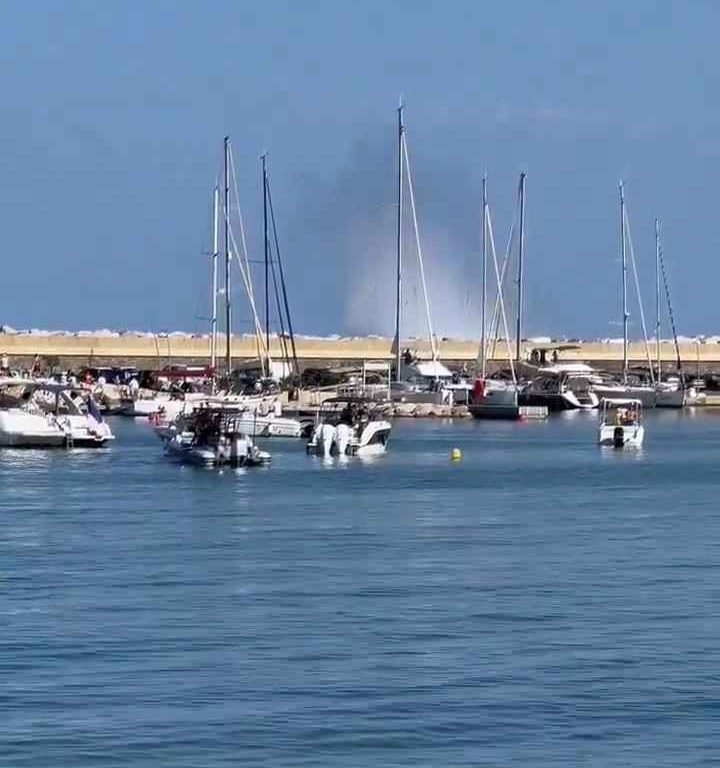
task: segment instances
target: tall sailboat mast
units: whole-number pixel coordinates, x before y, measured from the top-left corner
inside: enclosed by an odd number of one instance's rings
[[[485,173],[482,182],[482,253],[481,276],[482,281],[481,302],[481,349],[480,347],[481,377],[484,379],[486,375],[486,327],[487,279],[487,177]]]
[[[265,298],[265,344],[268,355],[269,353],[270,320],[269,285],[269,242],[268,219],[268,202],[267,175],[266,154],[261,155],[262,167],[263,199],[263,220],[264,242],[264,276]],[[267,376],[270,376],[270,370],[265,371],[267,361],[263,361],[262,366]]]
[[[231,304],[230,281],[230,267],[229,224],[230,208],[229,204],[230,198],[229,175],[229,138],[227,135],[224,139],[224,204],[223,208],[224,216],[224,255],[225,277],[225,318],[226,340],[226,371],[229,378],[232,368],[231,345]]]
[[[629,318],[627,296],[627,267],[626,246],[625,223],[625,208],[624,187],[621,180],[619,187],[620,196],[621,242],[622,295],[623,327],[623,383],[627,385],[628,375],[628,322]]]
[[[397,233],[396,274],[396,306],[395,329],[396,373],[396,381],[400,381],[402,377],[402,360],[400,335],[401,331],[400,324],[402,292],[401,286],[402,282],[402,238],[403,204],[403,136],[404,132],[403,117],[403,105],[401,100],[398,109],[398,143],[397,212]]]
[[[659,221],[656,217],[654,224],[655,224],[655,235],[656,257],[655,262],[656,294],[655,298],[656,304],[656,321],[655,325],[656,345],[657,381],[660,382],[661,378],[661,344],[660,340],[661,320],[661,312],[660,308],[661,300],[661,281],[660,258],[660,242]]]
[[[520,222],[519,237],[519,250],[518,267],[517,290],[517,312],[516,335],[516,362],[521,362],[522,321],[523,299],[523,282],[524,238],[524,223],[525,181],[526,175],[523,171],[520,176],[519,189]]]
[[[270,263],[269,250],[268,216],[267,193],[267,177],[266,154],[264,153],[262,157],[263,195],[263,212],[264,234],[264,276],[265,298],[265,335],[266,349],[269,355],[270,343],[270,317],[269,264]],[[269,369],[265,374],[270,375]],[[263,363],[263,370],[265,367],[265,363]]]
[[[213,381],[217,364],[217,327],[218,323],[217,312],[218,276],[219,240],[219,189],[216,183],[213,193],[213,240],[212,263],[212,293],[211,302],[212,312],[210,334],[210,339],[211,367],[213,371]]]

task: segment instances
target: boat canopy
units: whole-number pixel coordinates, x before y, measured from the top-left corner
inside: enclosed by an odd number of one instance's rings
[[[452,372],[438,360],[431,360],[429,361],[418,361],[410,365],[405,367],[406,373],[411,376],[414,373],[420,377],[433,379],[444,378],[452,378]]]
[[[642,401],[638,399],[624,398],[603,398],[601,402],[606,407],[614,407],[637,406],[642,406]]]

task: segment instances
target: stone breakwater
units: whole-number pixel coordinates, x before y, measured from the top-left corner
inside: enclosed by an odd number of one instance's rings
[[[394,404],[386,404],[377,408],[373,415],[385,418],[469,418],[472,417],[466,405],[459,405],[453,406],[436,404],[412,403],[396,403]]]
[[[14,364],[32,361],[37,356],[53,360],[63,367],[76,367],[84,365],[137,365],[144,368],[161,368],[169,365],[186,363],[207,364],[209,360],[209,342],[207,337],[182,334],[157,335],[125,334],[107,335],[19,333],[0,333],[0,354],[6,354]],[[326,338],[297,336],[296,343],[298,358],[303,366],[361,362],[365,360],[394,360],[392,339],[377,337]],[[622,344],[612,341],[567,342],[574,348],[561,350],[561,361],[579,361],[614,368],[622,362]],[[706,371],[720,366],[720,343],[714,339],[683,341],[680,345],[680,355],[684,366],[691,370],[695,366]],[[479,342],[444,339],[438,342],[439,356],[444,361],[460,364],[474,362],[478,356]],[[232,357],[238,362],[257,358],[257,344],[254,336],[246,335],[232,338]],[[419,358],[430,359],[429,343],[409,338],[401,343],[403,349],[411,349]],[[646,347],[641,341],[629,344],[629,358],[633,365],[647,365]],[[662,342],[661,356],[667,369],[674,367],[675,351],[672,342]],[[506,360],[505,345],[498,344],[490,359],[500,365]],[[283,353],[278,337],[271,337],[271,356],[281,358]],[[527,358],[537,343],[524,341],[521,354]],[[225,343],[221,336],[218,349],[224,351]],[[653,346],[650,354],[656,354]]]

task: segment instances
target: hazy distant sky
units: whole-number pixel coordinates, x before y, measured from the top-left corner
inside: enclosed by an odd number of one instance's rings
[[[180,329],[206,328],[211,187],[220,167],[222,136],[232,137],[252,258],[259,258],[261,240],[259,154],[267,149],[295,326],[304,333],[391,331],[391,281],[394,261],[395,108],[402,93],[437,332],[477,335],[480,180],[487,169],[498,243],[507,234],[519,171],[527,171],[527,333],[578,336],[616,336],[620,333],[617,183],[623,177],[648,314],[652,315],[653,217],[663,219],[666,258],[680,333],[720,332],[717,296],[720,274],[716,184],[720,163],[719,53],[720,5],[712,1],[502,2],[273,1],[255,2],[109,2],[5,0],[0,28],[0,234],[2,266],[0,322],[17,327]],[[409,276],[408,324],[416,324],[420,298]],[[237,284],[238,328],[249,328]]]

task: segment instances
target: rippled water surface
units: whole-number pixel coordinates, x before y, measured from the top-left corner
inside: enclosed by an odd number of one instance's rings
[[[714,763],[720,738],[720,414],[650,413],[643,452],[600,450],[595,444],[596,416],[576,413],[542,423],[398,422],[388,455],[372,462],[325,463],[305,455],[301,442],[270,442],[271,468],[221,473],[169,464],[146,424],[116,421],[117,443],[100,452],[0,451],[0,764],[12,766],[211,766],[700,765]],[[463,462],[449,462],[452,447],[462,448]]]

